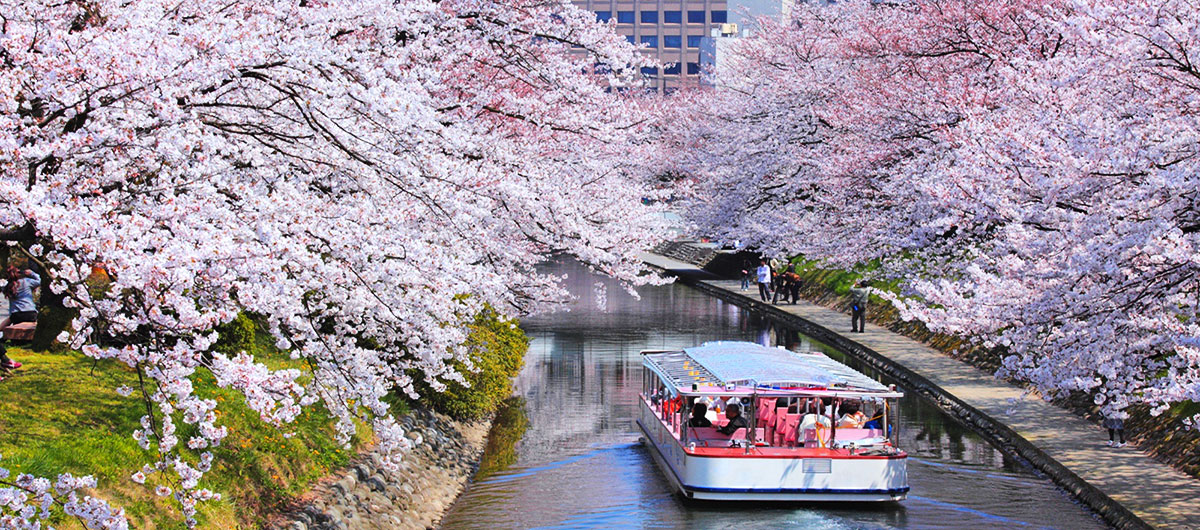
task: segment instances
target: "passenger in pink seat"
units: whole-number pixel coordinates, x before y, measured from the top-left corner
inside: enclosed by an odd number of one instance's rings
[[[749,425],[745,417],[741,415],[741,406],[736,403],[730,403],[727,407],[726,415],[728,419],[728,423],[722,427],[718,428],[717,431],[725,435],[731,435],[739,429],[745,428],[749,429]]]
[[[842,407],[844,414],[838,424],[838,428],[851,428],[862,429],[868,419],[864,413],[860,411],[858,405],[853,403],[849,403]]]
[[[692,408],[691,418],[687,421],[690,427],[712,427],[712,422],[706,417],[707,411],[707,405],[702,402],[696,402]]]

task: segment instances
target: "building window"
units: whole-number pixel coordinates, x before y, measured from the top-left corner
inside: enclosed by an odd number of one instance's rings
[[[663,38],[663,48],[681,48],[682,41],[682,37],[678,35],[664,35]]]
[[[699,63],[689,62],[686,69],[687,74],[699,74],[700,70],[700,66]]]
[[[643,10],[641,13],[641,23],[646,24],[658,24],[658,11],[647,11]]]
[[[633,24],[635,21],[635,11],[618,11],[617,18],[618,23],[623,24]]]
[[[677,10],[669,10],[663,12],[664,18],[664,22],[670,24],[678,24],[682,23],[682,12]]]
[[[598,22],[607,22],[611,19],[611,15],[612,15],[611,11],[597,11],[595,12]]]
[[[727,23],[727,11],[721,10],[719,11],[715,10],[711,12],[711,22],[715,24],[720,23]]]
[[[658,71],[657,67],[642,67],[641,70],[642,75],[652,77],[657,75]]]
[[[664,75],[676,75],[680,74],[681,67],[679,63],[674,63],[674,64],[664,67],[663,71]]]
[[[636,45],[637,43],[636,39],[634,35],[625,35],[626,40],[631,44],[632,44]]]
[[[653,35],[643,35],[640,42],[650,48],[658,48],[658,40],[657,36]]]
[[[696,48],[700,47],[703,36],[699,35],[688,35],[687,38],[687,46],[690,48]]]
[[[688,11],[688,23],[693,24],[705,24],[705,11]]]

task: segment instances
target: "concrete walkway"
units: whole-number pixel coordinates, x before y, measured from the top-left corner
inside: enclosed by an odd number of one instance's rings
[[[1023,396],[1023,390],[969,365],[951,358],[924,344],[868,323],[864,333],[850,333],[850,315],[805,302],[794,305],[770,306],[759,301],[756,286],[742,292],[738,280],[720,280],[694,266],[652,254],[642,256],[646,262],[683,278],[695,286],[738,304],[769,313],[779,311],[808,322],[914,372],[945,392],[995,422],[1006,426],[1050,459],[1064,467],[1070,473],[1048,472],[1061,485],[1074,492],[1111,522],[1120,526],[1138,526],[1136,521],[1122,520],[1120,507],[1104,506],[1106,499],[1088,499],[1086,493],[1062,483],[1071,482],[1072,474],[1122,506],[1146,524],[1156,528],[1200,528],[1200,481],[1154,460],[1133,446],[1108,448],[1106,431],[1068,411],[1031,396]],[[1029,445],[1014,439],[1014,446]]]

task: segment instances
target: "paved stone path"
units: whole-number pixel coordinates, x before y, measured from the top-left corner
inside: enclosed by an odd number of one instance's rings
[[[1000,423],[1007,425],[1046,454],[1156,528],[1183,528],[1200,529],[1200,481],[1153,459],[1134,447],[1112,448],[1106,445],[1107,431],[1063,409],[1031,396],[1023,396],[1023,390],[972,366],[949,357],[928,346],[868,322],[865,333],[850,334],[850,315],[802,301],[795,305],[780,305],[775,307],[838,333],[925,377],[936,385]],[[674,273],[692,275],[694,279],[713,276],[691,265],[648,253],[643,258],[646,262]],[[757,302],[757,287],[752,284],[750,290],[740,291],[740,281],[714,279],[696,280]]]

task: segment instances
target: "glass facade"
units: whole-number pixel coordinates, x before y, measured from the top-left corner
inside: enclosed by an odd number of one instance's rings
[[[680,87],[699,85],[701,43],[718,24],[728,22],[730,10],[736,10],[740,4],[726,0],[672,0],[668,2],[657,0],[573,0],[574,5],[595,12],[598,20],[607,22],[616,17],[616,30],[630,42],[642,46],[641,52],[664,66],[660,72],[656,67],[642,70],[649,80],[650,88],[664,94]]]

